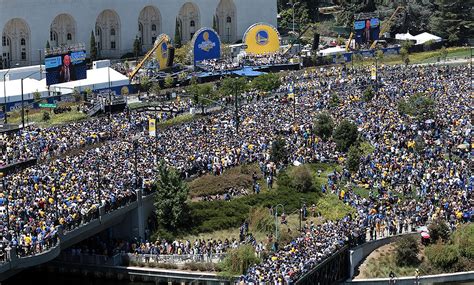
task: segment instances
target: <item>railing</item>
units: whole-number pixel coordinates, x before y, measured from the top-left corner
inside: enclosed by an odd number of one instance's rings
[[[217,263],[221,261],[226,257],[225,253],[200,254],[168,254],[170,255],[162,254],[135,254],[129,253],[128,256],[130,261],[139,262],[149,263],[153,262],[158,263],[163,263],[182,264],[192,262],[200,262],[200,263],[204,262]]]

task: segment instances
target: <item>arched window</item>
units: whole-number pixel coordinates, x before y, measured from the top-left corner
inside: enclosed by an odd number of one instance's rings
[[[157,29],[156,25],[154,24],[152,24],[151,29],[152,31],[156,31]]]
[[[2,46],[7,46],[7,39],[4,35],[2,38]]]
[[[141,23],[139,23],[139,31],[141,32],[143,29],[143,27]]]
[[[72,35],[73,34],[69,33],[67,35],[67,40],[72,40]]]
[[[50,33],[50,40],[52,41],[56,41],[57,37],[56,38],[56,33],[52,31]]]
[[[231,23],[232,21],[231,17],[229,15],[226,20],[227,23]]]
[[[26,40],[23,38],[21,38],[20,42],[21,46],[25,46],[26,44]]]
[[[115,30],[113,27],[110,31],[110,35],[113,36],[115,36]]]
[[[190,22],[190,27],[195,27],[195,22],[196,21],[192,20]]]

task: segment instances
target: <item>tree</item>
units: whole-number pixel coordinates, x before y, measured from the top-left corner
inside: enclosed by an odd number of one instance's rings
[[[378,60],[382,60],[384,56],[384,54],[382,50],[377,50],[375,54],[376,59]]]
[[[180,48],[182,44],[182,42],[181,23],[179,19],[180,18],[176,18],[175,25],[175,33],[174,40],[176,48]]]
[[[334,108],[338,106],[340,102],[340,100],[337,94],[335,93],[333,93],[330,98],[329,105],[330,108]]]
[[[448,52],[445,46],[442,46],[439,52],[440,55],[443,60],[446,61],[446,60],[448,53]]]
[[[412,236],[406,236],[397,240],[395,248],[395,261],[398,266],[417,266],[420,262],[418,258],[419,248],[417,240]]]
[[[149,77],[148,76],[144,76],[140,78],[140,89],[144,92],[148,92],[152,85],[152,83]]]
[[[268,92],[273,91],[279,88],[281,84],[281,82],[280,77],[276,74],[272,73],[268,73],[268,74],[261,75],[256,78],[252,81],[251,86],[257,90]]]
[[[137,57],[141,54],[141,44],[140,40],[136,37],[133,44],[133,52],[136,58]]]
[[[93,61],[97,59],[98,52],[97,47],[95,36],[93,31],[91,31],[90,44],[90,60]]]
[[[248,90],[249,86],[248,82],[247,82],[246,78],[242,77],[238,78],[227,77],[222,80],[220,90],[221,94],[228,96],[234,96],[234,108],[235,114],[234,119],[237,135],[239,132],[240,119],[239,110],[239,98],[242,93]]]
[[[226,256],[224,260],[220,263],[220,267],[223,269],[221,275],[230,279],[234,279],[236,275],[240,275],[245,273],[252,265],[259,264],[261,261],[255,253],[254,247],[250,245],[243,245],[229,251]]]
[[[423,45],[425,51],[429,51],[432,50],[433,46],[434,46],[435,42],[434,40],[430,40],[426,42]]]
[[[357,172],[359,170],[361,155],[362,157],[362,153],[358,145],[352,145],[349,149],[346,162],[346,166],[349,171],[353,172]]]
[[[75,102],[80,102],[82,101],[82,97],[78,89],[76,88],[74,88],[73,93],[73,95]]]
[[[213,15],[213,24],[212,28],[216,31],[218,31],[218,23],[216,15]]]
[[[174,79],[171,75],[167,75],[164,80],[164,87],[167,88],[171,88],[174,84]]]
[[[192,57],[191,48],[191,43],[186,43],[188,44],[183,45],[179,48],[176,48],[175,51],[175,62],[179,64],[186,65],[190,65],[192,62],[191,55]]]
[[[329,139],[334,130],[334,123],[332,118],[329,113],[324,112],[318,114],[314,123],[314,133],[325,141]]]
[[[93,93],[92,89],[90,88],[85,88],[84,92],[85,92],[87,100],[90,98]]]
[[[311,171],[307,165],[302,165],[293,169],[291,175],[290,174],[291,180],[291,181],[290,185],[295,191],[303,193],[311,192],[315,190],[314,181]]]
[[[370,102],[373,98],[375,94],[374,93],[372,87],[369,86],[364,92],[363,95],[363,101],[366,102]]]
[[[152,84],[150,90],[153,94],[158,95],[160,94],[161,88],[158,82],[156,82]]]
[[[409,59],[409,54],[407,49],[402,47],[400,50],[400,54],[403,62],[407,65],[408,65],[410,60]]]
[[[345,152],[356,142],[358,137],[358,133],[357,126],[353,123],[347,120],[343,120],[337,127],[334,131],[333,136],[333,140],[335,141],[338,151],[342,151]]]
[[[423,121],[434,117],[434,110],[435,104],[434,100],[427,96],[422,93],[417,93],[412,95],[407,99],[399,101],[398,106],[398,110],[400,114],[408,115],[414,117],[420,121]]]
[[[472,20],[471,9],[472,4],[468,1],[462,0],[434,0],[434,10],[429,22],[429,25],[431,32],[443,38],[448,40],[449,43],[453,44],[458,42],[463,38],[467,38],[472,36],[472,31],[474,27],[474,24]]]
[[[280,137],[279,137],[272,142],[270,156],[271,154],[271,160],[277,164],[284,164],[287,162],[288,156],[288,151],[286,147],[286,142],[284,138]]]
[[[46,49],[50,49],[50,44],[49,40],[47,40],[46,44],[45,48],[46,46]]]
[[[33,94],[33,98],[35,103],[37,103],[41,101],[41,93],[36,90]]]
[[[156,214],[158,220],[164,228],[170,231],[175,231],[185,224],[188,220],[189,207],[186,203],[189,190],[187,185],[175,169],[167,166],[162,160],[158,166],[158,175],[156,183],[157,189],[154,205],[155,206]]]
[[[434,221],[428,226],[428,227],[430,235],[430,238],[433,243],[435,243],[438,241],[448,242],[450,235],[450,230],[448,226],[444,220],[439,219]]]

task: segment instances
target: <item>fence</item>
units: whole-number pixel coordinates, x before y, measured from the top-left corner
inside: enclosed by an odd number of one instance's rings
[[[130,261],[148,263],[152,262],[159,263],[163,263],[182,264],[192,262],[204,262],[217,263],[221,261],[225,258],[226,254],[224,253],[202,254],[184,254],[180,255],[176,254],[167,255],[147,254],[135,254],[129,253],[128,256]]]
[[[302,276],[296,283],[296,285],[312,285],[316,284],[321,285],[326,285],[332,284],[346,280],[349,276],[349,247],[345,246],[338,251],[337,252],[307,273]]]

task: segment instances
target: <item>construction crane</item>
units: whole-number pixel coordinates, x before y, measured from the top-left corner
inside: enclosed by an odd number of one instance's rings
[[[314,26],[312,24],[308,24],[304,30],[299,34],[298,38],[294,39],[289,46],[283,53],[283,55],[285,55],[293,48],[294,44],[298,42],[301,38],[308,30],[310,28]]]
[[[354,33],[352,32],[351,31],[350,36],[346,44],[345,49],[348,53],[349,49]]]
[[[169,37],[166,35],[162,35],[156,40],[154,45],[152,49],[149,50],[143,58],[136,66],[134,70],[130,73],[129,77],[130,81],[131,81],[143,66],[150,58],[154,53],[161,45],[164,41],[168,41],[169,43]]]
[[[402,10],[406,8],[403,6],[398,6],[394,12],[391,16],[387,21],[384,21],[383,25],[380,30],[379,37],[380,38],[381,38],[383,34],[390,30],[391,26],[393,25],[393,21],[395,18],[395,16]],[[375,40],[370,47],[370,49],[374,49],[375,48],[377,44],[377,40]]]

